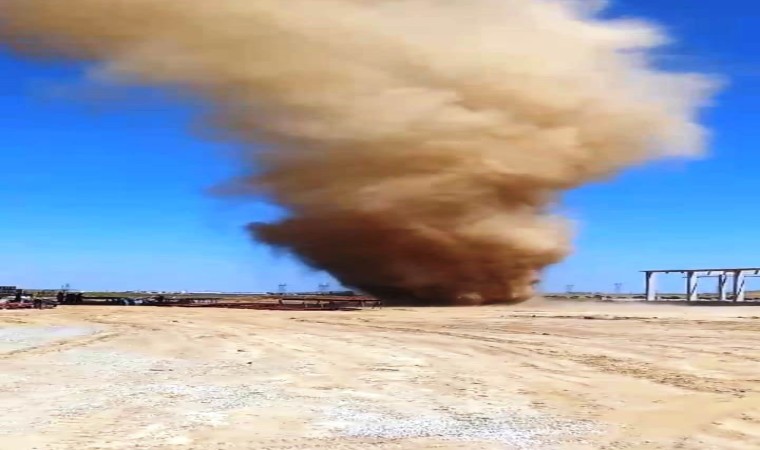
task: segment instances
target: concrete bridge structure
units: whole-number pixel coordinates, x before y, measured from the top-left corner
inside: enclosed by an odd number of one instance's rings
[[[720,301],[726,301],[741,302],[745,301],[746,287],[746,277],[760,277],[760,268],[720,268],[718,269],[682,269],[648,270],[644,271],[646,286],[646,300],[651,301],[657,300],[657,292],[656,283],[657,275],[677,273],[685,275],[686,283],[686,301],[698,301],[698,280],[705,278],[716,278],[718,296]],[[729,296],[729,281],[732,290]]]

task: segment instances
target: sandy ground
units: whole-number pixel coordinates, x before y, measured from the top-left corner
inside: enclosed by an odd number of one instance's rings
[[[627,305],[538,301],[514,307],[447,309],[393,309],[353,312],[276,312],[125,307],[65,307],[49,311],[0,311],[0,449],[509,449],[760,449],[760,308]]]

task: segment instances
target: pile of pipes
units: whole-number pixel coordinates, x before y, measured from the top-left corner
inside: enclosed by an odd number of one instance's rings
[[[286,310],[309,311],[338,311],[355,310],[369,307],[374,308],[382,307],[382,301],[369,297],[354,297],[350,298],[326,296],[283,296],[283,297],[251,302],[215,302],[211,303],[201,302],[192,302],[157,304],[153,306],[208,308],[251,309],[262,310]]]
[[[33,303],[25,301],[17,301],[12,298],[6,298],[4,299],[0,299],[0,310],[17,309],[33,309]]]

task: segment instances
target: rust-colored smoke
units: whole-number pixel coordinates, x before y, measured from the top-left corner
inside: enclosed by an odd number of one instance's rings
[[[697,75],[668,73],[654,69],[649,53],[664,42],[660,32],[643,22],[600,20],[601,1],[565,0],[0,0],[1,39],[19,51],[89,61],[97,77],[124,82],[164,86],[208,100],[216,109],[209,123],[249,144],[265,144],[266,150],[252,150],[243,159],[251,174],[243,183],[247,193],[265,195],[287,209],[289,216],[278,223],[250,225],[252,233],[262,241],[293,252],[311,266],[329,271],[345,284],[379,295],[435,303],[484,303],[516,301],[530,297],[533,283],[543,267],[560,261],[571,250],[565,222],[549,213],[558,193],[610,175],[623,168],[656,157],[699,153],[704,135],[694,117],[711,91],[711,81]]]

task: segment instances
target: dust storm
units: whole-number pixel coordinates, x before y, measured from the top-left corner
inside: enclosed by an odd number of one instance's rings
[[[706,135],[697,118],[714,90],[714,81],[698,74],[669,72],[657,68],[655,54],[669,39],[655,26],[643,21],[604,19],[604,2],[539,0],[0,0],[0,41],[18,52],[41,58],[65,58],[86,63],[91,77],[119,84],[158,86],[203,100],[213,108],[204,123],[242,143],[240,166],[248,174],[235,182],[243,193],[279,204],[287,213],[280,221],[249,225],[255,239],[292,253],[309,266],[327,271],[347,286],[387,298],[439,304],[516,302],[531,297],[534,283],[544,268],[560,261],[571,252],[571,226],[553,212],[560,193],[611,176],[628,167],[659,158],[700,154]]]

